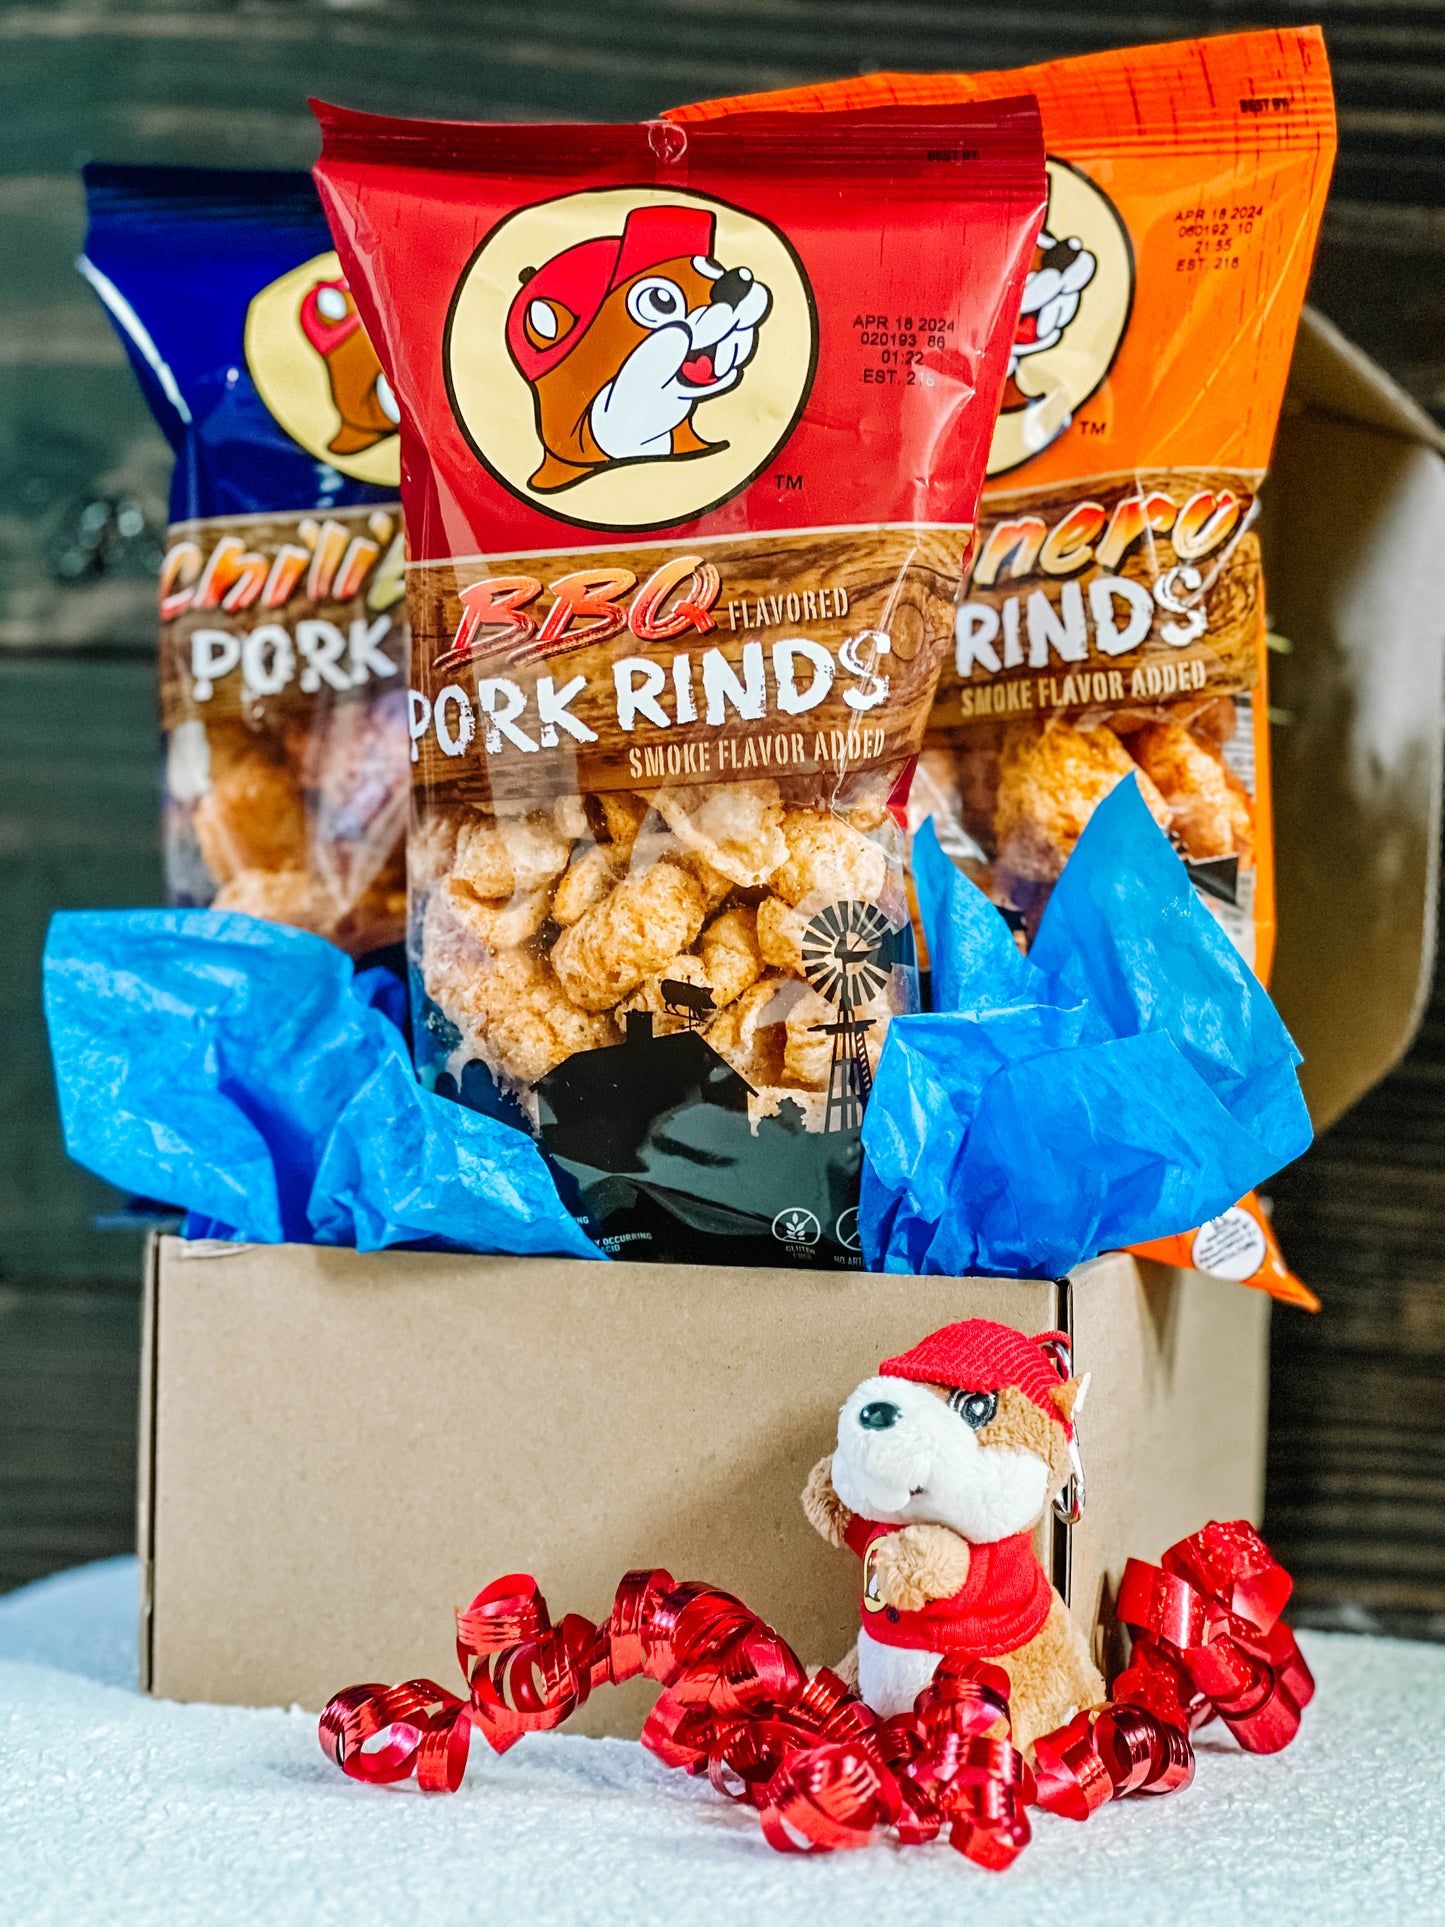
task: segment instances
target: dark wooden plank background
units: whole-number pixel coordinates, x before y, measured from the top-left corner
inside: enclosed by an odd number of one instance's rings
[[[1002,65],[1137,41],[1323,19],[1341,106],[1341,153],[1313,290],[1314,301],[1439,417],[1445,405],[1445,5],[1359,0],[1295,7],[1222,1],[1191,7],[951,4],[946,0],[353,0],[159,6],[131,0],[0,6],[0,904],[0,1588],[130,1543],[139,1236],[95,1227],[117,1200],[63,1158],[40,1023],[37,961],[50,908],[157,900],[150,555],[163,520],[167,461],[102,315],[71,267],[84,229],[75,170],[86,158],[303,167],[315,153],[307,93],[390,111],[497,118],[644,116],[682,98],[890,67],[937,69]],[[1268,1531],[1298,1576],[1305,1618],[1445,1637],[1445,1259],[1445,981],[1406,1064],[1273,1186],[1278,1225],[1293,1262],[1327,1300],[1318,1319],[1280,1313],[1275,1326]],[[134,503],[146,527],[88,556],[86,508],[98,501]]]

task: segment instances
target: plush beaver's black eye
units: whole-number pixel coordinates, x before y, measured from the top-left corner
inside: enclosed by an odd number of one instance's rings
[[[988,1425],[996,1415],[998,1407],[998,1396],[996,1392],[968,1392],[957,1389],[950,1393],[949,1404],[973,1430],[977,1431]]]

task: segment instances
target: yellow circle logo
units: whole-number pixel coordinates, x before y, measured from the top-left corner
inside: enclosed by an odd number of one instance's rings
[[[310,454],[356,480],[384,487],[399,488],[400,474],[397,409],[393,395],[358,314],[335,251],[315,257],[272,282],[253,298],[248,309],[244,339],[247,367],[263,403],[284,431]]]
[[[599,530],[649,530],[685,523],[736,495],[758,475],[790,435],[805,405],[816,364],[816,317],[803,266],[780,233],[764,221],[708,197],[659,189],[625,188],[573,194],[517,211],[497,226],[473,255],[453,298],[446,331],[445,366],[453,412],[475,454],[510,492],[559,519]]]
[[[986,470],[991,477],[1019,467],[1051,445],[1070,425],[1078,409],[1098,390],[1112,365],[1127,324],[1133,296],[1133,256],[1127,232],[1113,204],[1097,186],[1064,161],[1047,160],[1050,200],[1025,289],[1000,411]]]

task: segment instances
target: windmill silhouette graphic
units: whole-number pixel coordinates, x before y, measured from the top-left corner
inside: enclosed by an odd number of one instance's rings
[[[809,1027],[833,1037],[824,1132],[860,1127],[873,1080],[865,1040],[875,1020],[855,1014],[887,983],[889,972],[879,959],[892,927],[878,906],[857,900],[832,903],[806,925],[801,944],[802,969],[810,987],[838,1009],[837,1021]]]

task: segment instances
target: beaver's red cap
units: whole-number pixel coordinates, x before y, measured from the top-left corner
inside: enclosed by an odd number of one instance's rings
[[[993,1321],[975,1319],[944,1326],[902,1355],[883,1361],[878,1374],[971,1391],[990,1392],[1009,1386],[1017,1387],[1068,1433],[1073,1430],[1052,1397],[1063,1381],[1046,1347],[1048,1343],[1068,1344],[1065,1334],[1050,1331],[1032,1337]]]
[[[610,293],[637,275],[669,261],[712,254],[715,217],[706,210],[676,206],[638,207],[629,212],[621,235],[600,237],[580,243],[553,257],[524,282],[511,303],[506,326],[507,345],[518,368],[529,381],[536,380],[560,362],[582,338]],[[576,318],[544,347],[538,348],[528,339],[524,325],[529,304],[538,299],[559,304]]]
[[[319,296],[323,290],[335,290],[349,297],[349,286],[343,277],[316,281],[304,297],[300,311],[300,324],[309,343],[324,358],[360,327],[360,317],[353,306],[350,312],[334,320],[326,316],[320,311]]]

